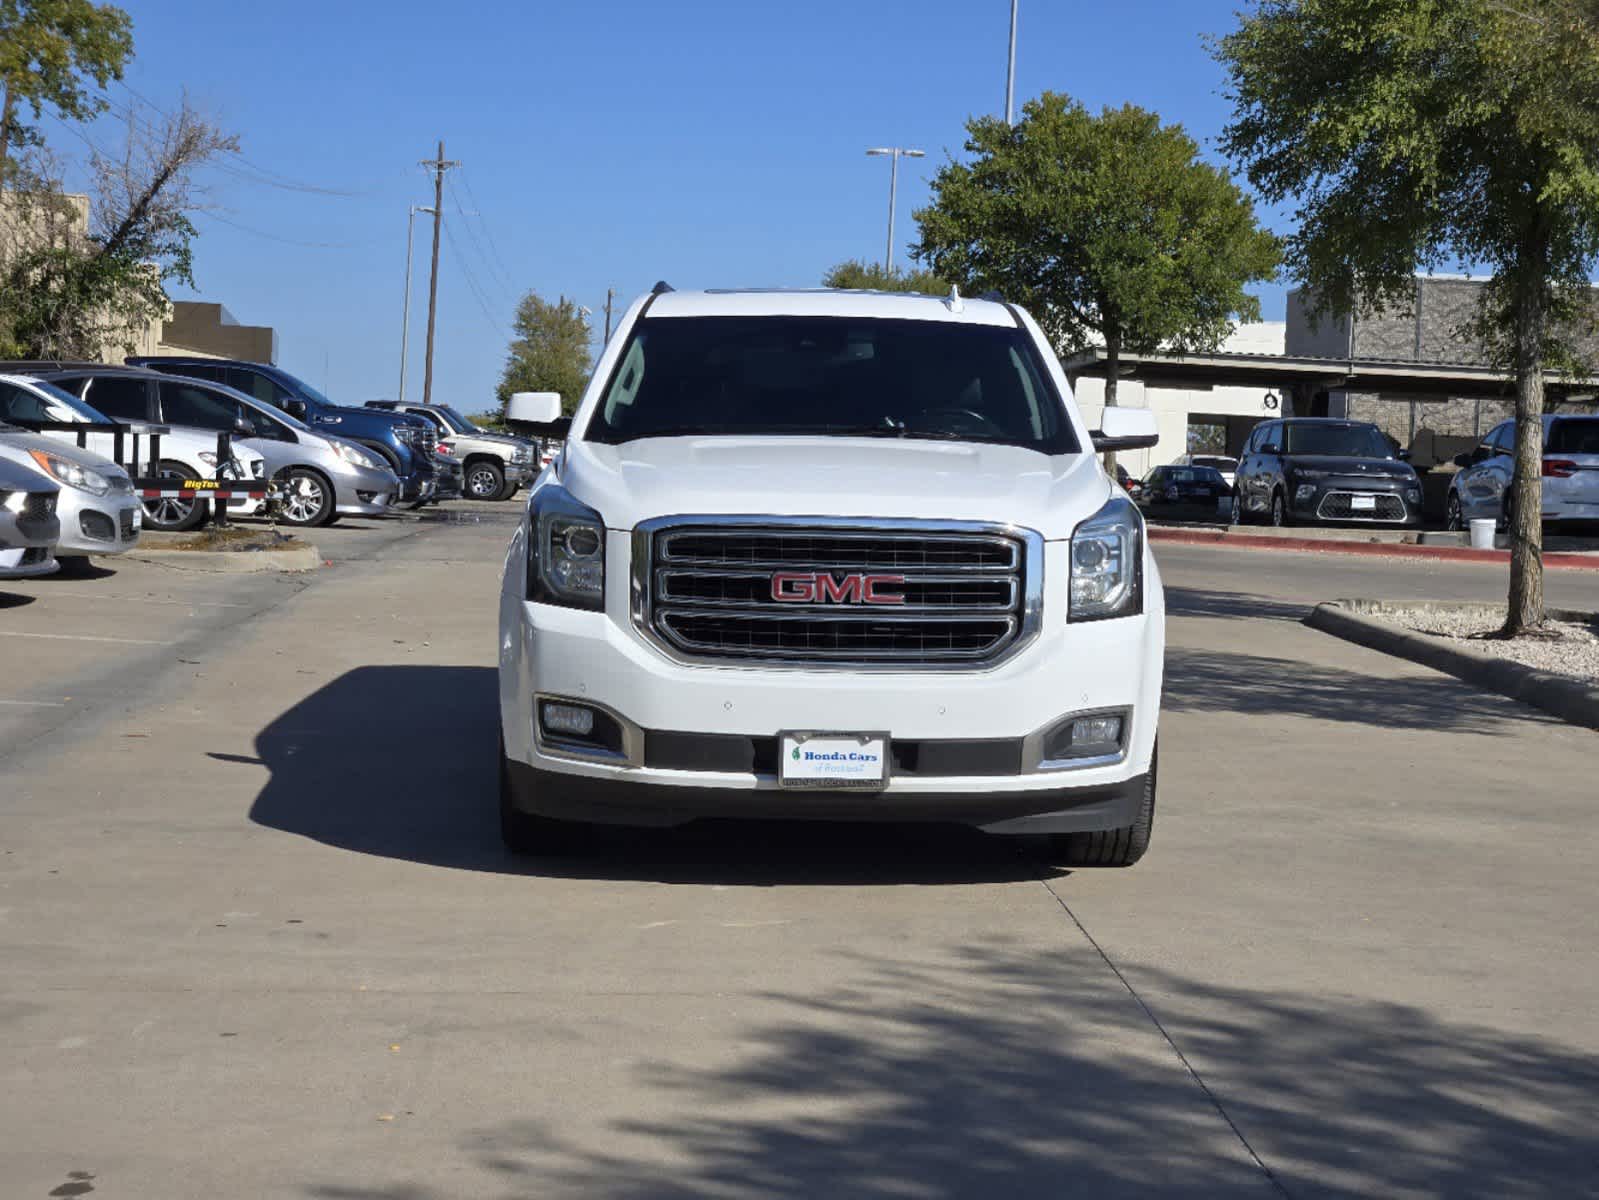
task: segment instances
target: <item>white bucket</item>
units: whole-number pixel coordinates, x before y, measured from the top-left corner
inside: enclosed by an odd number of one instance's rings
[[[1471,519],[1469,523],[1471,547],[1475,549],[1495,549],[1496,522],[1492,519]]]

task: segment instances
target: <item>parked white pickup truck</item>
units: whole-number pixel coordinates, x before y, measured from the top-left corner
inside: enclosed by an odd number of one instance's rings
[[[1061,864],[1122,867],[1140,859],[1152,834],[1164,638],[1164,595],[1138,510],[1106,476],[1093,449],[1153,445],[1155,425],[1148,411],[1108,408],[1100,432],[1087,430],[1048,340],[1028,314],[1005,302],[841,291],[679,293],[660,285],[628,310],[572,420],[563,452],[535,484],[506,561],[500,606],[501,814],[504,839],[515,850],[545,854],[574,848],[598,824],[666,826],[708,817],[955,821],[1002,833],[1046,835]],[[514,397],[507,415],[560,434],[558,397]]]

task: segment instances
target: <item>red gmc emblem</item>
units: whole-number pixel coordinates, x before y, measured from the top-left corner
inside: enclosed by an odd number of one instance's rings
[[[877,589],[882,586],[904,584],[904,575],[852,573],[837,577],[829,572],[780,572],[772,575],[771,594],[775,601],[787,603],[819,603],[885,605],[903,605],[906,599],[902,594],[882,594]]]

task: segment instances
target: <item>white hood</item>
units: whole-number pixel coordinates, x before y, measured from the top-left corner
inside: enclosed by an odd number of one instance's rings
[[[908,518],[1004,522],[1036,530],[1049,540],[1069,539],[1076,524],[1099,509],[1110,496],[1110,485],[1091,454],[1051,457],[1014,446],[882,438],[715,436],[640,439],[617,446],[570,440],[560,478],[575,497],[597,510],[611,529],[625,530],[654,517],[696,515],[755,515]]]

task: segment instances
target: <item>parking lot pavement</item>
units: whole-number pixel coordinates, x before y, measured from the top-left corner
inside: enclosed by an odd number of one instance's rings
[[[1010,846],[952,831],[758,827],[618,839],[605,855],[563,864],[509,860],[497,847],[493,815],[495,585],[510,515],[319,535],[336,564],[229,618],[159,612],[137,628],[193,663],[116,643],[80,727],[0,742],[0,1193],[26,1197],[88,1181],[107,1195],[433,1198],[464,1196],[1578,1195],[1594,1187],[1598,1031],[1587,847],[1593,843],[1593,737],[1450,679],[1319,635],[1297,623],[1307,604],[1335,593],[1392,597],[1493,594],[1498,572],[1161,548],[1171,603],[1160,820],[1154,850],[1124,872],[1050,871]],[[203,599],[256,604],[257,577],[225,577]],[[1551,602],[1599,604],[1576,580],[1550,579]],[[1,630],[46,603],[0,610]]]

